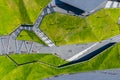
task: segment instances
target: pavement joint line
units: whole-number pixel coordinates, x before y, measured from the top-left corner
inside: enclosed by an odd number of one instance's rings
[[[33,41],[32,44],[30,44],[29,52],[27,53],[31,53],[33,45]]]
[[[1,45],[2,47],[1,40],[1,36],[0,39],[0,50],[3,50],[2,49],[2,48]],[[0,55],[1,55],[1,51],[0,51]]]
[[[32,41],[31,47],[29,51],[32,53],[34,43]]]
[[[6,52],[3,41],[2,40],[4,39],[1,39],[2,46],[4,50],[4,55]]]
[[[21,53],[21,49],[24,43],[24,42],[23,40],[19,47],[18,53],[22,54]]]
[[[17,41],[15,39],[15,43],[16,53],[18,53],[18,52],[17,49],[18,51]]]
[[[18,44],[19,43],[16,39],[15,41],[16,45],[17,50],[16,48],[17,53],[19,53],[19,49]]]
[[[4,49],[1,37],[0,39],[1,45],[1,49]]]
[[[28,49],[27,45],[25,41],[23,41],[26,49],[27,50],[27,54],[29,50]]]
[[[29,48],[26,42],[24,43],[28,53],[29,53]]]
[[[10,41],[10,37],[9,35],[8,41],[7,52],[8,55],[9,53],[9,47]]]

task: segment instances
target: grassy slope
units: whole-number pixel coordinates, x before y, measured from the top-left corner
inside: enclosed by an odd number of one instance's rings
[[[23,54],[21,55],[10,55],[16,62],[20,64],[28,62],[36,61],[40,61],[45,62],[48,64],[50,64],[56,66],[57,66],[66,62],[67,61],[62,60],[58,57],[50,54]]]
[[[9,34],[21,24],[33,24],[35,21],[40,12],[43,8],[44,7],[51,1],[49,0],[43,0],[45,1],[39,0],[32,0],[34,1],[30,0],[32,1],[26,0],[10,0],[4,1],[6,0],[0,0],[0,11],[1,9],[0,15],[1,13],[0,18],[0,23],[3,23],[1,24],[0,25],[0,35],[5,35]],[[39,40],[35,34],[33,38],[33,34],[28,31],[24,31],[20,34],[22,35],[25,35],[23,36],[21,37],[20,36],[17,38],[21,40],[22,39],[36,41],[41,43],[42,42],[37,40]],[[24,36],[26,36],[26,38],[24,37]],[[27,37],[29,39],[26,39]]]
[[[87,62],[85,62],[74,65],[60,69],[57,69],[53,67],[48,66],[45,64],[40,63],[38,62],[30,64],[24,65],[17,67],[10,61],[7,57],[3,56],[0,57],[1,61],[0,66],[1,64],[0,69],[0,79],[3,80],[9,80],[7,79],[12,80],[37,80],[48,77],[60,74],[66,73],[70,73],[81,72],[94,70],[109,69],[116,68],[120,68],[120,60],[119,62],[120,56],[120,52],[119,47],[120,49],[120,44],[119,44],[117,45],[116,45],[105,51],[92,59]],[[52,55],[36,55],[30,54],[32,55],[18,55],[20,56],[15,55],[11,55],[11,57],[15,59],[18,63],[22,63],[36,60],[41,61],[41,60],[47,63],[49,63],[55,65],[59,65],[66,62]],[[59,62],[60,64],[58,64]]]
[[[5,56],[0,56],[0,79],[6,80],[10,79],[8,80],[26,80],[28,79],[26,78],[31,78],[27,80],[33,80],[35,76],[36,78],[34,79],[40,78],[40,76],[42,77],[48,75],[53,75],[51,74],[47,74],[47,72],[46,70],[50,70],[48,72],[50,73],[54,73],[51,71],[55,70],[53,69],[49,66],[44,65],[44,64],[39,62],[35,63],[33,63],[29,64],[16,67],[15,64],[14,64]],[[61,64],[66,62],[57,57],[53,55],[44,54],[46,55],[44,55],[40,54],[42,55],[36,54],[37,55],[32,54],[26,55],[22,54],[24,55],[10,55],[16,62],[20,64],[28,62],[37,61],[42,61],[49,64],[56,66],[60,65]],[[32,76],[30,75],[33,75],[33,78]],[[36,72],[33,71],[35,70]],[[54,60],[51,60],[52,59]],[[56,71],[55,72],[56,74]],[[37,74],[38,73],[40,74]]]
[[[18,27],[19,23],[21,23],[20,19],[18,18],[19,12],[17,9],[18,8],[14,6],[16,6],[16,4],[14,4],[14,2],[10,0],[4,1],[5,0],[0,0],[0,11],[1,9],[0,15],[1,13],[0,18],[0,23],[3,23],[1,24],[0,25],[0,35],[7,34],[13,31],[16,27],[17,25]]]
[[[43,20],[43,24],[41,25],[41,29],[58,45],[70,44],[77,43],[83,43],[88,42],[99,41],[113,36],[117,34],[119,34],[119,25],[117,24],[120,12],[120,9],[104,9],[97,12],[98,13],[93,14],[90,16],[86,18],[82,18],[66,15],[61,14],[57,13],[49,15]]]

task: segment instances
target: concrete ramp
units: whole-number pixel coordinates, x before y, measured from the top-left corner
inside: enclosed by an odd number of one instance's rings
[[[74,56],[83,51],[95,44],[96,43],[88,43],[86,44],[80,44],[68,45],[64,46],[56,47],[56,49],[55,48],[52,50],[55,50],[54,52],[60,57],[63,59],[70,61],[67,59],[69,59]],[[81,55],[82,55],[82,54],[81,53]]]

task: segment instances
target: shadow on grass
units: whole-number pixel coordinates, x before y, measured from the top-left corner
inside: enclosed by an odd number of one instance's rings
[[[31,62],[27,62],[18,64],[18,66],[20,66],[30,64],[38,62],[39,61],[29,61]]]
[[[17,5],[19,9],[21,20],[23,22],[31,24],[32,22],[28,14],[27,10],[23,1],[24,0],[19,0],[17,4]]]

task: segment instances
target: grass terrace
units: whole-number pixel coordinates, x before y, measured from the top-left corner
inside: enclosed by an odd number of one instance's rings
[[[54,75],[69,73],[84,72],[94,70],[100,70],[107,69],[120,68],[120,52],[119,47],[120,49],[120,44],[118,44],[114,46],[103,52],[90,60],[86,62],[80,63],[70,66],[59,69],[56,68],[40,62],[40,61],[56,66],[58,66],[62,64],[66,63],[66,61],[62,60],[59,58],[53,55],[43,54],[32,54],[10,55],[17,63],[21,64],[34,61],[39,61],[37,62],[36,62],[24,65],[18,66],[14,66],[16,65],[12,63],[8,57],[4,56],[0,56],[0,79],[3,80],[34,80],[42,80],[42,78],[46,78],[52,76],[56,76]]]
[[[58,66],[62,64],[66,63],[66,61],[60,59],[60,58],[53,55],[45,54],[18,54],[10,55],[17,63],[21,64],[30,62],[35,62],[29,64],[19,66],[15,66],[15,64],[6,56],[0,56],[0,79],[3,80],[40,80],[43,78],[48,78],[46,77],[54,76],[59,74],[72,73],[88,71],[95,70],[111,69],[116,68],[120,68],[120,44],[117,44],[88,61],[70,66],[64,68],[58,69],[52,66],[45,64],[48,63],[52,65]],[[94,42],[103,40],[118,34],[120,33],[120,25],[117,24],[120,12],[120,9],[103,9],[99,11],[86,18],[82,18],[63,14],[57,13],[51,14],[45,17],[41,26],[40,27],[57,45],[74,44],[90,42]],[[0,0],[0,29],[0,36],[7,35],[11,33],[13,31],[21,24],[33,24],[41,11],[50,1],[51,0]],[[23,30],[21,33],[18,37],[19,40],[28,40],[38,42],[43,44],[43,42],[32,32]]]

